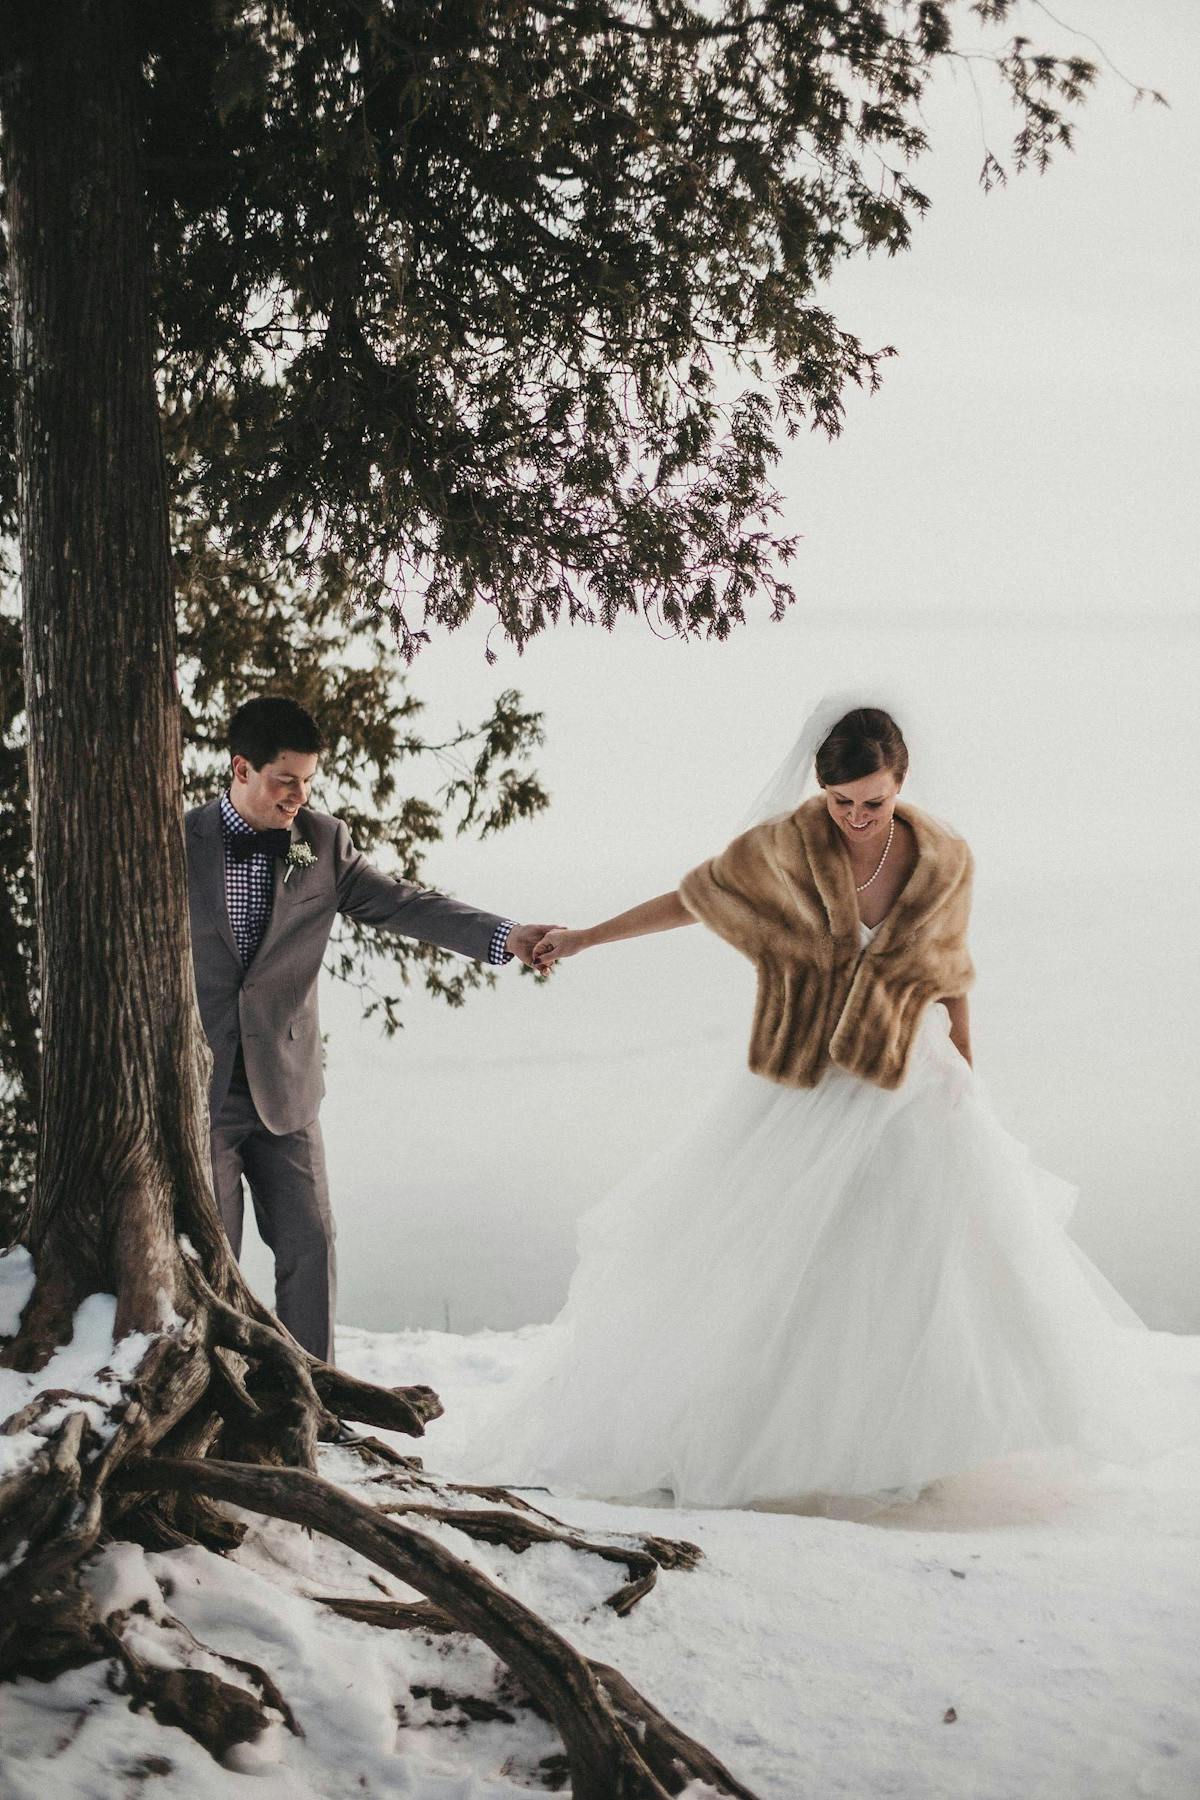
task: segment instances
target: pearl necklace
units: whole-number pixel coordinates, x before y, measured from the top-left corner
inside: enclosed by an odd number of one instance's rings
[[[856,885],[855,892],[859,893],[863,891],[873,883],[883,868],[893,837],[895,826],[895,814],[893,813],[887,841],[883,852],[875,871],[867,881]]]

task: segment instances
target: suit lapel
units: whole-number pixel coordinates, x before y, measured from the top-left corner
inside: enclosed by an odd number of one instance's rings
[[[242,961],[230,922],[225,889],[225,862],[223,838],[220,823],[219,800],[212,800],[190,816],[187,838],[190,877],[208,907],[222,939],[240,968]]]

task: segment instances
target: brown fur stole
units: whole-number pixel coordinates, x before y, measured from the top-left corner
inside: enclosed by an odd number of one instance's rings
[[[974,860],[966,842],[941,822],[901,799],[895,813],[912,827],[917,845],[916,865],[869,945],[862,947],[852,865],[821,793],[792,812],[757,825],[685,877],[678,891],[688,910],[747,956],[757,969],[758,985],[749,1056],[752,1071],[786,1085],[811,1088],[829,1062],[884,1088],[897,1088],[904,1079],[921,1015],[930,1002],[966,993],[975,978],[966,940]]]

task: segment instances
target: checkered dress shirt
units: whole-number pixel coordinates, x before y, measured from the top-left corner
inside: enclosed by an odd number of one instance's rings
[[[488,961],[491,965],[500,966],[513,960],[512,953],[507,950],[507,943],[509,935],[515,926],[515,921],[505,919],[495,928],[490,941]]]
[[[244,966],[249,965],[261,941],[271,915],[273,892],[273,859],[264,852],[256,852],[247,859],[236,861],[225,855],[225,891],[231,926]],[[226,791],[220,797],[220,811],[224,842],[227,847],[230,837],[252,833],[254,829],[238,813]],[[506,942],[516,922],[504,919],[496,928],[490,940],[488,962],[495,967],[513,961]]]
[[[220,798],[220,814],[225,847],[225,892],[231,927],[244,965],[249,965],[262,939],[271,915],[273,894],[273,860],[266,852],[258,851],[244,860],[234,861],[228,854],[229,840],[235,836],[253,834],[254,828],[244,820],[233,805],[226,790]]]

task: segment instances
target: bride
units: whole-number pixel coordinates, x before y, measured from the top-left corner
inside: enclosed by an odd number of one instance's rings
[[[613,1499],[645,1498],[666,1489],[678,1505],[826,1507],[846,1496],[872,1509],[913,1497],[934,1480],[1014,1453],[1066,1447],[1102,1460],[1139,1461],[1196,1431],[1129,1355],[1143,1324],[1065,1232],[1076,1191],[1040,1168],[999,1122],[972,1067],[967,993],[975,976],[966,942],[973,859],[961,836],[902,797],[909,752],[894,717],[874,705],[844,708],[845,695],[817,707],[754,826],[670,892],[584,930],[553,929],[535,953],[542,969],[600,945],[702,921],[752,961],[758,979],[748,1064],[714,1106],[584,1218],[571,1293],[509,1399],[472,1443],[471,1475]],[[800,798],[814,772],[819,791]]]

